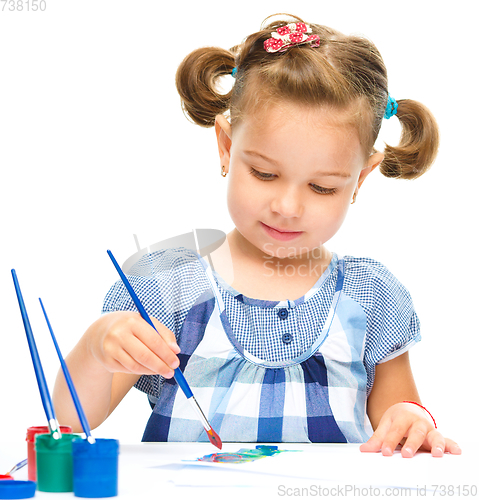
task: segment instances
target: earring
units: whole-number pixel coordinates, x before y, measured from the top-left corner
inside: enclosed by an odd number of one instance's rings
[[[221,175],[224,177],[226,177],[227,173],[225,171],[225,166],[222,166],[221,169],[222,169],[221,171]]]
[[[353,198],[351,204],[354,204],[356,202],[357,192],[356,190],[353,195]]]

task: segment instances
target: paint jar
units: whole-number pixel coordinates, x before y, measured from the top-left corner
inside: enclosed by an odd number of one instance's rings
[[[28,462],[28,479],[31,481],[36,481],[36,458],[34,445],[35,441],[35,436],[38,434],[43,434],[50,433],[50,430],[48,426],[34,426],[27,429],[26,442],[27,440]],[[72,433],[71,427],[67,426],[60,426],[60,433]]]
[[[61,439],[55,440],[51,434],[41,434],[36,436],[35,441],[35,446],[37,465],[37,487],[39,491],[50,492],[73,492],[72,450],[72,440],[78,435],[65,433]]]
[[[84,439],[78,437],[72,441],[73,469],[73,487],[74,495],[78,497],[93,498],[99,498],[117,496],[118,492],[118,467],[119,441],[114,439],[95,439],[95,443],[91,443]]]

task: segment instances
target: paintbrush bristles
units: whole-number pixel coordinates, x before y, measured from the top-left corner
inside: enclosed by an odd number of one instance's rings
[[[221,450],[222,448],[222,442],[218,434],[217,434],[211,427],[209,431],[207,431],[207,432],[210,442],[219,449]]]

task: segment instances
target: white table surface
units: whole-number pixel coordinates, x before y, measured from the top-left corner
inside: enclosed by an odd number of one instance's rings
[[[227,494],[228,499],[248,496],[266,498],[321,497],[330,496],[350,498],[357,497],[460,497],[479,498],[479,463],[476,446],[472,444],[464,448],[461,456],[446,455],[441,458],[434,458],[426,453],[420,453],[410,459],[403,459],[397,451],[392,457],[384,457],[380,454],[361,453],[357,444],[312,444],[282,443],[277,446],[282,450],[296,450],[244,464],[228,464],[196,462],[196,458],[216,452],[215,448],[208,443],[142,443],[121,445],[119,463],[119,499],[184,498],[204,497],[208,494]],[[16,463],[26,457],[26,443],[0,443],[0,473],[5,473]],[[46,493],[37,491],[35,498],[61,500],[74,497],[73,493]],[[225,443],[222,451],[234,452],[242,448],[254,448],[258,443]],[[16,479],[27,479],[27,467],[14,474]]]

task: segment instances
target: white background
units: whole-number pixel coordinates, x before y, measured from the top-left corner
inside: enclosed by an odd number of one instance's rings
[[[118,277],[105,252],[109,247],[121,263],[136,250],[133,233],[143,246],[198,228],[233,229],[224,200],[228,178],[222,179],[213,130],[193,126],[183,115],[174,84],[175,70],[185,55],[199,46],[214,45],[229,48],[259,28],[265,16],[279,12],[291,12],[310,22],[328,25],[347,33],[360,33],[375,41],[388,67],[390,93],[397,98],[415,98],[431,108],[439,122],[442,141],[439,156],[431,171],[416,181],[394,181],[375,173],[364,184],[344,226],[327,247],[339,253],[373,257],[385,263],[410,290],[422,324],[423,341],[411,351],[412,365],[423,403],[430,409],[445,434],[465,444],[477,420],[477,302],[475,284],[479,277],[476,263],[478,171],[477,149],[477,44],[474,2],[467,1],[445,2],[321,1],[162,2],[154,0],[47,0],[46,12],[0,12],[0,215],[1,219],[0,272],[0,440],[23,441],[27,426],[46,424],[10,273],[11,267],[17,270],[50,389],[59,366],[37,299],[42,297],[64,356],[99,315],[104,294]],[[98,437],[115,437],[124,442],[140,441],[150,410],[146,397],[134,389],[105,423],[93,433]],[[393,144],[399,140],[399,127],[395,118],[384,123],[381,136]]]

